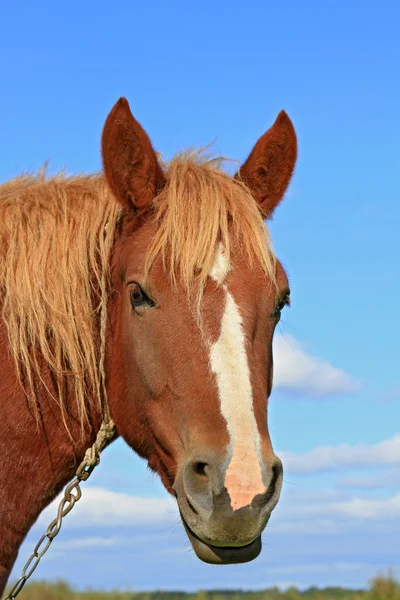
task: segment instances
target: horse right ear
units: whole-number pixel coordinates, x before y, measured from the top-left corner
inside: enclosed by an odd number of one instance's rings
[[[131,113],[128,101],[124,98],[120,98],[114,106],[106,120],[102,135],[102,155],[105,177],[112,191],[120,203],[127,209],[143,212],[150,206],[153,199],[162,188],[165,181],[164,175],[149,138],[147,134]]]

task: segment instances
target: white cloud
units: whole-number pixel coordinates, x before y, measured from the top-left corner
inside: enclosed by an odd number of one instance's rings
[[[316,503],[314,504],[306,502],[290,502],[289,506],[285,509],[285,517],[291,519],[303,519],[309,517],[313,519],[330,518],[337,516],[348,517],[352,519],[359,519],[363,520],[376,519],[386,521],[400,518],[400,494],[391,497],[377,499],[353,497],[346,500],[335,502]]]
[[[274,340],[274,386],[315,396],[323,396],[356,391],[360,384],[344,371],[333,366],[328,362],[307,353],[296,339],[288,335],[277,335]]]
[[[285,486],[281,497],[299,498],[302,503],[315,503],[345,500],[349,498],[349,494],[343,491],[332,489],[308,489],[302,486],[294,487]]]
[[[354,498],[345,502],[334,503],[329,508],[332,512],[341,515],[364,520],[372,519],[387,520],[398,519],[400,516],[400,493],[392,498],[376,499]]]
[[[284,453],[280,453],[286,471],[293,473],[314,473],[322,471],[343,468],[387,466],[396,465],[400,465],[400,433],[391,439],[372,445],[361,444],[355,445],[344,444],[336,446],[323,446],[317,447],[310,451],[302,454]]]
[[[92,536],[94,537],[88,537],[74,538],[66,540],[57,539],[56,545],[53,545],[52,550],[48,555],[47,559],[53,561],[59,558],[68,556],[72,551],[75,556],[81,551],[86,555],[88,550],[92,553],[96,553],[107,548],[111,548],[120,547],[124,541],[119,538],[115,537]]]
[[[280,502],[274,511],[265,535],[274,536],[283,534],[296,535],[312,535],[314,536],[365,533],[366,527],[369,533],[392,533],[396,530],[400,531],[400,494],[385,498],[343,497],[337,500],[326,498],[322,493],[319,501],[317,493],[312,501],[309,494],[301,492],[290,493],[287,489]]]
[[[87,487],[82,485],[82,497],[71,512],[66,518],[69,527],[82,527],[139,526],[162,522],[171,521],[177,516],[176,502],[171,497],[159,498],[146,498],[133,496],[123,493],[114,492],[98,487]],[[42,513],[37,523],[40,527],[46,527],[56,514],[61,494]]]
[[[400,489],[400,469],[385,469],[382,473],[376,469],[366,476],[360,476],[344,477],[336,483],[336,487],[342,489],[355,489],[364,490],[389,489],[393,488]]]
[[[116,537],[110,537],[92,536],[94,537],[78,538],[66,540],[58,540],[56,549],[57,551],[66,550],[73,550],[91,548],[91,547],[97,549],[101,547],[111,547],[122,544],[120,538]]]

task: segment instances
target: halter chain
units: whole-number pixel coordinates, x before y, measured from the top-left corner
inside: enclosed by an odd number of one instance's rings
[[[95,468],[100,462],[100,453],[114,437],[117,431],[114,423],[110,415],[105,384],[105,371],[104,367],[105,357],[107,310],[106,292],[107,286],[107,276],[103,272],[100,283],[101,291],[100,316],[100,349],[99,372],[104,401],[103,406],[103,419],[94,444],[86,450],[83,460],[77,469],[75,478],[65,488],[64,495],[58,507],[57,516],[50,524],[36,545],[33,552],[26,563],[19,578],[8,594],[3,600],[14,600],[20,592],[37,567],[42,557],[48,550],[52,542],[59,532],[61,528],[63,518],[71,511],[75,504],[82,496],[80,482],[87,480]],[[104,228],[105,234],[109,228],[109,221]],[[119,214],[117,221],[121,218]]]

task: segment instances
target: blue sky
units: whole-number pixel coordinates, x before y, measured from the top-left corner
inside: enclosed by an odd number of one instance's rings
[[[242,160],[283,107],[293,120],[299,139],[299,158],[293,184],[270,226],[276,251],[289,272],[293,305],[285,314],[276,339],[276,385],[270,401],[270,429],[275,447],[283,458],[286,474],[282,500],[265,534],[262,557],[247,565],[217,568],[201,564],[191,552],[173,505],[158,481],[121,441],[106,452],[101,466],[85,486],[85,494],[37,572],[37,578],[68,578],[73,584],[136,589],[260,588],[275,585],[364,585],[380,569],[390,566],[400,568],[400,424],[399,321],[397,301],[400,294],[399,237],[400,209],[399,196],[400,82],[399,4],[394,1],[355,1],[219,2],[104,2],[24,2],[17,0],[2,7],[0,34],[0,120],[1,142],[0,181],[41,165],[49,158],[54,171],[65,166],[70,173],[100,169],[99,139],[105,118],[118,96],[126,96],[136,117],[148,131],[157,150],[168,157],[186,146],[200,146],[213,142],[216,153]],[[54,509],[45,512],[21,549],[15,575]]]

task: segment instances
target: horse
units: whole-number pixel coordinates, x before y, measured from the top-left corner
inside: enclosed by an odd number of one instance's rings
[[[0,186],[0,500],[0,593],[4,588],[23,540],[44,507],[50,503],[72,477],[87,448],[93,444],[107,409],[119,435],[159,476],[167,491],[175,497],[180,517],[195,553],[204,562],[222,564],[248,562],[260,554],[262,533],[279,498],[282,482],[282,465],[273,450],[267,424],[267,405],[273,378],[272,338],[283,308],[290,302],[288,277],[273,250],[266,222],[282,199],[293,174],[297,152],[296,132],[287,114],[282,110],[269,130],[261,136],[235,175],[205,151],[183,151],[166,163],[157,155],[147,134],[132,114],[127,100],[120,97],[105,121],[101,142],[103,171],[89,175],[48,175],[45,168],[34,174],[24,174]]]

